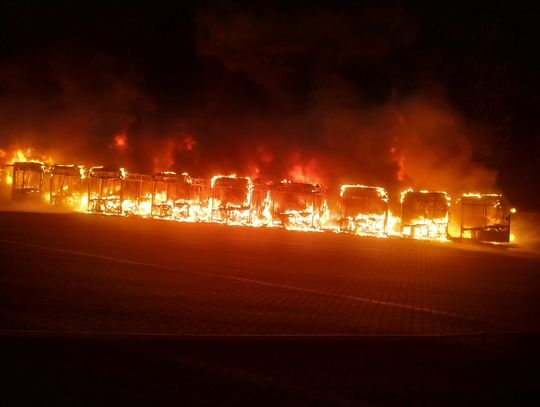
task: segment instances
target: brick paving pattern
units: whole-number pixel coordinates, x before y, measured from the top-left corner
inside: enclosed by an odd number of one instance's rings
[[[433,335],[537,331],[540,327],[540,263],[539,257],[518,254],[506,249],[386,239],[374,239],[328,233],[308,233],[202,224],[185,224],[138,219],[75,215],[27,214],[0,213],[0,330],[18,330],[203,335]]]

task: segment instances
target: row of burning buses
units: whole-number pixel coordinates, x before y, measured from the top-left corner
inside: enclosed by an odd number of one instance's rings
[[[153,175],[133,174],[117,168],[92,167],[88,170],[81,166],[69,165],[46,165],[36,162],[16,162],[3,166],[0,174],[5,183],[11,183],[11,196],[14,201],[47,199],[51,207],[64,207],[95,214],[128,215],[185,221],[199,221],[258,226],[282,226],[290,229],[311,230],[331,230],[371,236],[384,237],[393,235],[421,239],[445,240],[449,238],[450,197],[444,192],[406,190],[401,195],[401,213],[398,218],[389,212],[387,192],[384,188],[360,185],[341,185],[337,212],[331,214],[327,206],[327,191],[319,185],[286,181],[276,182],[253,181],[248,177],[216,176],[209,180],[194,178],[185,173],[161,172]],[[515,210],[509,207],[500,194],[465,194],[458,199],[459,235],[453,237],[483,241],[506,242],[510,241],[510,216]]]

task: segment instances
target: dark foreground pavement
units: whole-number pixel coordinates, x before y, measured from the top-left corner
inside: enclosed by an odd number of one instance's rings
[[[519,254],[503,248],[486,248],[327,234],[306,233],[79,215],[0,213],[0,354],[8,404],[247,404],[448,404],[534,404],[538,399],[540,308],[540,262],[538,257]]]
[[[477,405],[539,405],[538,367],[540,359],[537,349],[540,336],[482,338],[472,337],[448,338],[254,338],[72,337],[4,337],[0,338],[3,371],[2,392],[3,405],[244,405],[250,406],[269,405]]]

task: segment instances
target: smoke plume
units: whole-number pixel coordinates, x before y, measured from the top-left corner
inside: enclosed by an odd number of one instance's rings
[[[112,52],[68,45],[53,46],[49,49],[17,53],[0,61],[0,147],[5,150],[30,147],[54,156],[57,161],[125,166],[134,171],[146,172],[172,170],[207,177],[217,173],[234,173],[264,178],[288,179],[325,184],[335,190],[340,183],[380,184],[395,192],[406,186],[463,192],[469,190],[493,190],[497,174],[478,160],[479,153],[474,127],[446,100],[444,87],[401,70],[395,58],[414,42],[418,31],[418,21],[399,4],[378,6],[360,6],[342,10],[320,6],[307,10],[301,7],[200,8],[193,9],[192,49],[176,49],[172,39],[166,50],[171,57],[172,68],[190,65],[171,79],[156,75],[151,61],[143,62],[128,52],[119,58]],[[165,80],[175,84],[174,93],[159,84]]]

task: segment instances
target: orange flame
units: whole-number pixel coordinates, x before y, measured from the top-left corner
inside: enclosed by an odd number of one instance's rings
[[[291,179],[273,183],[235,175],[216,175],[209,180],[191,178],[187,173],[162,172],[153,176],[129,173],[122,168],[112,169],[93,167],[87,172],[84,167],[72,165],[55,165],[52,157],[42,155],[29,148],[15,150],[10,153],[0,149],[0,157],[9,164],[29,162],[45,163],[34,168],[26,164],[21,171],[40,171],[39,178],[49,177],[47,198],[50,206],[64,205],[76,211],[112,215],[134,216],[190,222],[214,222],[232,225],[279,227],[300,231],[319,232],[327,230],[379,237],[395,236],[429,240],[448,241],[451,197],[445,192],[407,189],[401,193],[402,214],[398,217],[388,209],[388,192],[382,187],[357,184],[340,185],[340,213],[331,213],[326,200],[326,190],[311,180],[318,179],[316,161],[294,165],[290,170]],[[496,213],[502,206],[502,194],[464,193],[461,198],[485,203]],[[120,149],[127,148],[127,136],[122,133],[115,136],[115,145]],[[13,179],[3,166],[0,176],[7,183],[11,183]],[[472,225],[461,238],[469,238],[478,228]],[[516,212],[515,208],[505,207],[504,220]],[[185,146],[189,150],[196,144],[195,140],[188,139]],[[253,175],[259,175],[259,166],[252,166]],[[516,237],[510,233],[508,220],[508,234],[510,241]],[[502,222],[492,222],[499,229]]]

